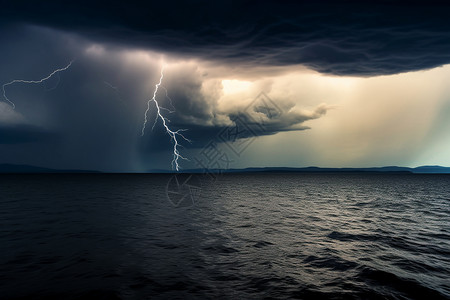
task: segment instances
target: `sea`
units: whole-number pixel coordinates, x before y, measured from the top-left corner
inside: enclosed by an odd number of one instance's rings
[[[450,299],[450,175],[424,174],[332,173],[246,173],[234,174],[0,174],[0,299],[430,299]]]

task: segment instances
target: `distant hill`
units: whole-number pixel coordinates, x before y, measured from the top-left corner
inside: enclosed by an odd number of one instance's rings
[[[87,170],[63,170],[46,168],[27,165],[2,164],[0,164],[0,173],[6,173],[10,174],[17,173],[100,173],[99,171]]]
[[[285,172],[308,173],[392,173],[429,174],[450,174],[450,167],[434,166],[422,166],[414,168],[391,166],[386,166],[384,167],[358,168],[332,168],[310,167],[299,168],[281,167],[265,167],[238,169],[234,169],[220,170],[216,169],[208,170],[208,172],[215,173],[280,173]],[[21,173],[101,173],[103,172],[92,170],[53,169],[26,165],[4,164],[0,164],[0,173],[6,174]],[[181,170],[180,173],[204,173],[205,171],[201,169],[189,169],[185,170]],[[168,170],[150,170],[146,173],[175,173],[175,172]]]
[[[423,173],[450,173],[450,167],[432,166],[425,166],[413,168],[406,167],[390,166],[386,166],[384,167],[356,168],[323,168],[317,167],[295,168],[279,168],[275,167],[259,168],[251,168],[240,170],[229,170],[229,172],[239,171],[248,172],[283,172],[316,173],[353,173],[357,172],[362,173],[412,173],[416,174]]]
[[[450,169],[449,167],[435,166],[422,166],[420,167],[414,168],[414,173],[450,173]]]
[[[227,170],[212,169],[207,171],[211,173],[271,173],[293,172],[300,173],[388,173],[392,173],[429,174],[433,173],[438,174],[446,174],[450,173],[450,167],[434,166],[423,166],[414,168],[393,166],[386,166],[384,167],[356,168],[332,168],[310,167],[299,168],[281,167],[259,167],[240,169],[225,169]],[[187,170],[181,170],[182,173],[204,173],[205,171],[201,169],[191,169]],[[170,171],[158,170],[153,170],[148,173],[171,173]]]

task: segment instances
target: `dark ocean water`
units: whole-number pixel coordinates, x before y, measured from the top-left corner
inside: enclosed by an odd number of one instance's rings
[[[203,181],[183,186],[176,195],[172,175],[0,175],[0,299],[323,299],[450,299],[450,176],[441,175],[311,174],[263,174],[221,175],[216,182]],[[186,197],[180,202],[176,197],[195,191],[195,197]]]

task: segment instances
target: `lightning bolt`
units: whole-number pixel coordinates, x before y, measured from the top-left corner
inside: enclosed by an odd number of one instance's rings
[[[152,98],[147,101],[147,108],[145,112],[144,117],[145,117],[142,129],[142,136],[144,136],[147,122],[148,122],[147,115],[150,108],[151,102],[154,102],[157,110],[157,114],[152,129],[153,130],[159,118],[167,133],[170,137],[173,142],[173,158],[171,163],[172,167],[175,167],[176,171],[179,171],[179,159],[188,160],[188,159],[182,156],[177,148],[182,145],[180,145],[178,140],[178,136],[190,143],[191,141],[184,136],[181,132],[188,130],[186,129],[179,129],[175,131],[171,130],[167,124],[171,122],[161,112],[161,110],[166,110],[170,112],[174,112],[160,106],[156,98],[159,88],[161,87],[166,91],[166,95],[168,98],[167,91],[165,88],[161,86],[164,76],[164,66],[162,66],[160,74],[159,82],[155,85],[155,89]]]
[[[125,101],[122,98],[118,87],[113,85],[109,82],[107,81],[103,81],[105,85],[106,85],[110,88],[114,90],[115,94],[119,97],[118,98],[122,104],[126,106],[127,105]]]
[[[118,92],[118,87],[117,87],[106,81],[104,81],[104,85],[105,84],[117,92]]]
[[[39,84],[44,82],[49,79],[54,75],[58,73],[66,70],[71,66],[74,61],[73,59],[68,65],[62,68],[58,69],[55,70],[46,77],[43,78],[39,80],[17,80],[17,79],[2,85],[3,95],[4,99],[11,104],[12,108],[15,109],[15,105],[6,95],[6,86],[8,86],[17,83],[35,84]]]
[[[173,109],[173,111],[169,110],[170,109],[165,108],[165,110],[170,111],[168,112],[173,113],[175,109],[174,105],[173,107],[173,102],[171,98],[168,96],[168,92],[166,88],[165,87],[161,85],[160,87],[165,90],[165,94],[167,99],[168,99],[170,104]]]

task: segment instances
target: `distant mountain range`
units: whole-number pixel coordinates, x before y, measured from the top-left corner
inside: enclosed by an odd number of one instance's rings
[[[217,170],[219,169],[212,170],[208,170],[208,172],[215,173],[257,173],[263,172],[270,173],[285,172],[308,173],[401,173],[424,174],[430,173],[443,174],[450,174],[450,167],[434,166],[422,166],[413,168],[393,166],[387,166],[383,167],[355,168],[332,168],[310,167],[297,168],[285,167],[265,167],[253,168],[237,169]],[[183,170],[182,173],[201,173],[206,171],[197,169],[192,169],[190,170]],[[169,171],[163,171],[160,173],[172,173]],[[157,173],[159,172],[153,171]]]
[[[208,172],[215,173],[279,173],[286,172],[309,173],[401,173],[424,174],[450,174],[450,167],[434,166],[422,166],[414,168],[391,166],[386,166],[384,167],[356,168],[332,168],[310,167],[299,168],[281,167],[265,167],[255,168],[233,169],[220,170],[216,169],[208,170]],[[92,170],[63,170],[46,168],[27,165],[0,164],[0,173],[6,173],[10,174],[17,173],[101,173],[103,172]],[[181,170],[180,173],[204,173],[206,170],[198,169]],[[167,170],[150,170],[146,173],[174,173],[173,171]]]

